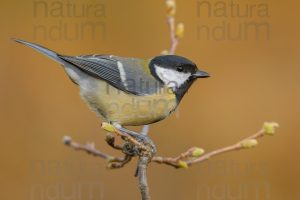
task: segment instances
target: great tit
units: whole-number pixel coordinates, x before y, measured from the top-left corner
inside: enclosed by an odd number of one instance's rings
[[[128,58],[109,55],[92,55],[70,56],[62,55],[36,44],[17,39],[15,41],[30,47],[49,57],[62,65],[66,73],[73,82],[79,86],[80,90],[80,94],[83,99],[94,112],[105,121],[120,129],[126,129],[122,126],[134,126],[145,125],[157,122],[169,116],[176,108],[185,94],[196,79],[209,77],[208,73],[197,69],[197,66],[192,62],[184,57],[173,55],[162,55],[149,59]]]

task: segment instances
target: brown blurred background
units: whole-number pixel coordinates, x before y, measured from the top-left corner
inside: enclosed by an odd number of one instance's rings
[[[159,155],[174,156],[192,146],[199,146],[207,151],[233,143],[253,133],[260,128],[264,121],[278,121],[281,126],[276,136],[263,138],[256,149],[226,154],[186,170],[175,170],[169,167],[152,164],[149,168],[149,182],[153,199],[225,200],[266,200],[300,199],[299,120],[300,81],[299,54],[300,50],[299,3],[291,0],[283,1],[232,1],[238,5],[240,13],[245,13],[246,6],[255,5],[248,17],[231,16],[229,1],[207,1],[214,10],[214,3],[221,7],[225,5],[228,13],[225,17],[222,9],[208,16],[208,6],[196,0],[178,0],[177,20],[185,24],[186,32],[176,53],[188,57],[197,63],[198,67],[212,73],[212,78],[198,81],[193,86],[180,105],[178,115],[151,126],[151,135],[157,146]],[[31,0],[23,1],[1,1],[0,12],[1,35],[0,100],[0,118],[1,122],[0,157],[0,198],[15,200],[58,200],[131,199],[139,199],[137,181],[133,176],[135,169],[135,161],[121,170],[106,170],[104,161],[66,147],[61,143],[63,135],[70,135],[73,139],[82,143],[93,140],[99,148],[106,152],[115,153],[104,143],[104,132],[100,128],[100,122],[79,97],[77,88],[69,80],[59,65],[29,48],[24,47],[11,41],[12,37],[24,39],[41,44],[64,54],[74,55],[100,53],[134,57],[153,57],[169,46],[169,33],[165,21],[165,9],[163,0],[140,1],[136,0],[123,1],[119,0],[35,1]],[[265,23],[258,29],[258,39],[254,30],[245,29],[245,23]],[[233,40],[231,36],[238,34],[238,29],[249,35]],[[198,30],[202,25],[210,30],[209,37]],[[93,31],[81,27],[87,23],[97,28]],[[232,27],[224,32],[224,28],[216,28],[224,23]],[[72,5],[76,8],[78,16],[74,16]],[[89,5],[89,10],[81,13]]]

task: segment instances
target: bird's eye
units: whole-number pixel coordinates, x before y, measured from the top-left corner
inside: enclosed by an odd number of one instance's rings
[[[183,67],[181,66],[179,66],[175,69],[179,72],[183,72]]]

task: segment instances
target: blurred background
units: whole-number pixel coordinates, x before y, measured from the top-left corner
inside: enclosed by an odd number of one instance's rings
[[[195,83],[183,100],[176,114],[161,122],[151,125],[151,137],[156,142],[159,155],[175,156],[192,146],[198,146],[208,151],[231,144],[258,131],[266,120],[281,123],[277,136],[263,138],[255,149],[230,153],[217,157],[186,170],[176,170],[167,166],[151,164],[148,173],[150,188],[153,199],[225,200],[281,200],[285,199],[296,200],[300,198],[299,145],[300,78],[299,73],[300,32],[298,2],[290,0],[284,1],[257,0],[253,1],[221,1],[178,0],[176,20],[185,24],[185,36],[181,41],[176,53],[191,59],[202,69],[209,72],[213,77]],[[0,11],[1,37],[0,94],[0,119],[1,123],[0,156],[0,198],[15,200],[65,200],[140,199],[135,175],[135,160],[121,170],[106,170],[105,161],[65,147],[62,143],[63,136],[68,135],[78,142],[83,143],[94,141],[99,149],[119,156],[104,143],[105,132],[100,129],[101,122],[86,106],[79,96],[77,87],[71,82],[58,64],[30,49],[15,43],[10,38],[19,38],[38,43],[64,54],[70,55],[91,54],[112,54],[129,57],[153,57],[169,47],[169,34],[166,22],[164,0],[141,1],[137,0],[70,0],[66,1],[42,0],[32,0],[22,1],[1,1]]]

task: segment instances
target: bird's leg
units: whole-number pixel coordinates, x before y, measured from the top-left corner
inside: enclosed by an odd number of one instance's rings
[[[153,155],[156,153],[156,149],[155,145],[151,139],[146,135],[129,130],[120,125],[121,124],[113,123],[109,124],[104,122],[103,124],[102,122],[102,128],[103,128],[107,131],[115,133],[122,137],[123,140],[125,140],[125,144],[123,144],[122,149],[123,152],[128,155],[133,156],[141,156],[141,153],[145,153],[146,152],[149,154]]]
[[[114,123],[113,126],[121,132],[132,137],[138,141],[144,141],[147,137],[148,136],[138,133],[137,133],[133,131],[129,130],[118,124]]]
[[[137,155],[141,156],[141,152],[143,155],[146,151],[147,153],[145,154],[154,155],[156,152],[156,147],[152,140],[146,135],[129,130],[118,124],[114,123],[113,125],[115,128],[126,136],[127,135],[132,138],[134,142],[130,141],[129,143],[125,143],[123,146],[123,151],[132,156],[136,156]]]
[[[144,125],[140,133],[140,134],[145,135],[147,135],[149,131],[149,125]]]

